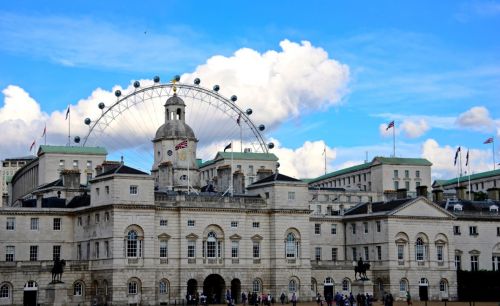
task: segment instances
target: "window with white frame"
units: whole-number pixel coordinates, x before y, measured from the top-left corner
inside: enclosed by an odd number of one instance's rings
[[[100,215],[101,214],[97,213],[95,215],[95,222],[96,224],[100,222]]]
[[[10,298],[11,294],[10,286],[7,284],[3,284],[0,288],[0,299],[6,299]]]
[[[74,282],[73,289],[73,295],[76,296],[82,296],[83,294],[83,286],[81,282],[76,282],[75,284]]]
[[[290,201],[295,200],[295,192],[289,191],[288,194],[288,200]]]
[[[187,226],[190,227],[194,227],[195,225],[195,220],[187,220]]]
[[[260,280],[256,279],[255,279],[252,284],[252,286],[253,292],[257,292],[256,293],[261,291],[261,284]]]
[[[356,234],[356,223],[351,223],[352,234]]]
[[[136,281],[130,281],[128,284],[128,294],[131,295],[136,295],[138,292],[138,285]]]
[[[376,228],[377,232],[381,232],[381,221],[376,221]]]
[[[356,247],[352,247],[352,259],[353,261],[357,260],[357,251]]]
[[[401,279],[399,283],[399,291],[402,292],[406,293],[406,292],[408,289],[408,283],[406,279]]]
[[[237,228],[238,226],[238,221],[231,221],[230,226],[232,228]]]
[[[39,218],[31,218],[30,223],[30,230],[39,230]]]
[[[130,185],[129,189],[129,193],[132,195],[137,195],[138,193],[138,186],[136,185]]]
[[[288,233],[286,240],[286,258],[294,258],[298,257],[298,242],[294,234],[292,233]]]
[[[364,253],[365,261],[369,261],[369,249],[366,245],[364,248]]]
[[[397,255],[398,261],[403,261],[404,259],[404,244],[398,244],[397,247]]]
[[[253,241],[253,258],[256,259],[260,258],[260,241]]]
[[[109,221],[110,217],[110,216],[109,212],[105,212],[104,215],[104,221]]]
[[[231,241],[231,257],[234,258],[238,258],[239,256],[239,242],[238,240],[235,240]]]
[[[460,254],[456,254],[454,258],[455,268],[457,270],[461,270],[461,256]]]
[[[252,225],[253,228],[259,228],[260,227],[260,223],[258,222],[253,222]]]
[[[478,271],[479,263],[479,256],[477,255],[471,255],[470,259],[471,263],[471,271]]]
[[[364,233],[368,233],[368,222],[363,222],[364,229]]]
[[[159,294],[165,295],[168,294],[168,282],[164,280],[161,280],[159,284]]]
[[[321,234],[321,224],[317,223],[314,226],[314,233],[317,235]]]
[[[437,261],[442,262],[444,259],[443,253],[444,251],[444,246],[442,245],[437,245],[436,248]]]
[[[322,249],[321,247],[315,247],[315,260],[317,261],[321,261]]]
[[[105,241],[104,243],[105,247],[105,257],[107,258],[111,257],[110,256],[109,241]]]
[[[159,242],[159,249],[160,255],[159,253],[160,258],[167,258],[168,256],[168,240],[164,239],[161,239]]]
[[[495,271],[500,271],[500,255],[496,254],[495,253],[492,257],[492,270]]]
[[[218,252],[217,251],[218,244],[217,241],[217,237],[216,233],[212,231],[213,232],[209,232],[207,237],[206,244],[206,257],[209,258],[213,258],[217,257]]]
[[[377,260],[380,260],[378,261],[382,260],[382,247],[380,246],[376,246],[377,252]]]
[[[442,293],[447,293],[448,291],[448,284],[446,280],[442,279],[439,284],[441,294]]]
[[[469,231],[471,236],[477,236],[478,234],[477,226],[469,226]]]
[[[336,235],[337,233],[337,225],[335,224],[331,224],[331,233],[332,235]]]
[[[7,262],[11,262],[15,261],[15,246],[6,246],[5,261]]]
[[[342,290],[345,291],[350,291],[350,281],[348,279],[344,279],[342,282]]]
[[[31,245],[30,248],[30,261],[37,261],[38,259],[38,246],[34,245]]]
[[[94,250],[94,257],[97,259],[101,258],[100,257],[100,244],[97,240],[94,245],[95,245]]]
[[[15,217],[7,217],[6,220],[6,230],[15,230]]]
[[[196,241],[194,240],[189,240],[188,243],[188,258],[195,258],[196,256]]]
[[[298,288],[297,289],[297,284],[296,280],[293,279],[289,281],[288,288],[289,292],[296,292]]]
[[[139,239],[138,233],[134,230],[130,230],[128,233],[127,238],[127,257],[131,258],[142,257],[142,241],[143,240]]]
[[[168,220],[166,219],[160,219],[160,226],[162,227],[166,227],[168,224]]]
[[[423,238],[417,238],[417,240],[415,246],[415,260],[418,261],[424,261],[426,257],[426,247],[424,241],[421,239]]]
[[[61,218],[54,218],[53,221],[53,230],[61,230]]]
[[[61,246],[59,245],[54,245],[53,248],[53,260],[60,259],[61,259]]]

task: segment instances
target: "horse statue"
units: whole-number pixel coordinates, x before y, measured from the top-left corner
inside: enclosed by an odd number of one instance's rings
[[[360,280],[368,280],[368,278],[366,274],[366,271],[370,269],[370,264],[368,263],[363,263],[363,259],[362,261],[361,257],[358,261],[357,266],[354,267],[355,273],[355,279],[358,280],[357,276],[359,272]]]
[[[66,265],[66,263],[64,259],[60,260],[57,256],[54,261],[54,265],[51,271],[52,273],[52,282],[50,283],[62,283],[61,279],[65,265]]]

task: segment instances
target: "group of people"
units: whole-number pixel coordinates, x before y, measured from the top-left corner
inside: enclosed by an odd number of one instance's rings
[[[326,294],[324,300],[319,292],[316,296],[316,301],[318,306],[324,306],[324,303],[326,303],[326,306],[332,306],[334,301],[336,306],[373,306],[373,296],[366,294],[365,295],[361,294],[353,295],[352,292],[348,295],[344,295],[338,292],[333,297],[331,293]],[[383,305],[386,306],[388,305]]]

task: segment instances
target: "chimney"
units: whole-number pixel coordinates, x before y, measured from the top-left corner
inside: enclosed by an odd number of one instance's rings
[[[373,212],[372,209],[372,202],[368,202],[367,205],[367,214],[371,214]]]
[[[417,197],[421,197],[419,196],[426,197],[427,199],[428,195],[427,186],[418,186],[416,189],[417,193]]]
[[[456,193],[456,195],[457,199],[461,200],[465,200],[466,199],[465,196],[465,191],[466,187],[464,186],[457,186],[459,187],[455,187]]]
[[[443,201],[443,190],[439,189],[435,189],[432,191],[433,197],[433,202],[439,202]]]
[[[99,175],[103,173],[103,169],[101,165],[97,165],[95,169],[96,171],[96,175]]]
[[[407,197],[407,190],[404,188],[400,189],[398,189],[397,192],[397,199],[406,199]]]
[[[102,171],[103,173],[113,169],[115,169],[122,165],[121,162],[113,161],[104,161],[102,164]]]
[[[67,169],[61,171],[61,175],[64,187],[72,189],[76,189],[80,188],[80,171],[77,169]]]
[[[499,201],[499,198],[500,188],[489,188],[487,191],[488,195],[488,199],[492,200],[493,201]]]
[[[36,207],[38,208],[42,208],[42,206],[43,194],[37,194],[36,197]]]

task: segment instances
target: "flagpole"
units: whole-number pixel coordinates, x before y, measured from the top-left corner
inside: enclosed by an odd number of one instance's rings
[[[323,151],[324,157],[324,173],[326,176],[327,171],[327,167],[326,152],[326,145],[324,148],[324,153]]]
[[[233,148],[233,142],[231,142],[231,162],[230,183],[231,197],[233,197],[234,190],[233,185],[234,181],[233,180]]]
[[[240,152],[243,152],[242,145],[242,129],[241,124],[239,125],[240,131]]]
[[[469,160],[470,158],[469,151],[468,149],[467,160],[467,164],[468,180],[469,196],[469,202],[471,199],[471,189],[470,172],[470,164]]]
[[[71,135],[70,128],[71,122],[71,118],[70,105],[68,105],[68,112],[67,110],[68,118],[68,146],[71,146]]]
[[[493,137],[492,145],[493,161],[493,170],[496,170],[495,155],[494,137],[493,135],[492,139]]]
[[[187,163],[187,192],[189,195],[190,189],[190,177],[189,173],[190,173],[189,169],[189,165],[191,160],[190,155],[189,144],[187,138],[186,139],[188,152]]]
[[[46,145],[47,133],[46,129],[46,125],[45,123],[44,134],[44,145]]]
[[[395,152],[395,122],[393,125],[393,157],[396,157]]]

